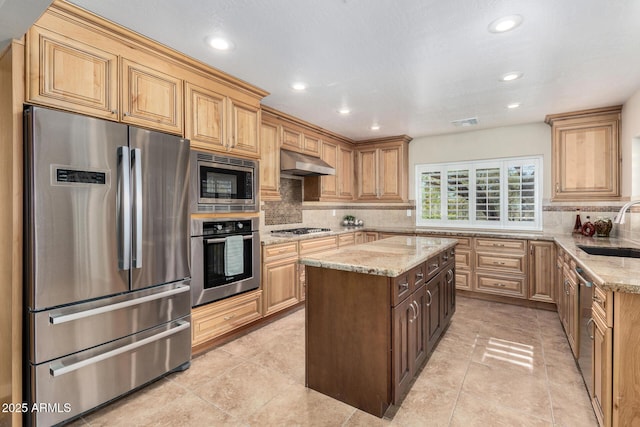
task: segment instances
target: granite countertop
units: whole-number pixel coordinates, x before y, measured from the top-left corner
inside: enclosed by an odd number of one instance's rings
[[[640,259],[634,258],[594,255],[590,255],[576,246],[578,245],[608,247],[640,248],[639,244],[630,240],[618,238],[595,238],[567,235],[558,235],[553,239],[575,259],[576,263],[603,289],[616,292],[635,293],[640,294]]]
[[[610,256],[590,255],[580,249],[576,245],[635,248],[640,248],[640,243],[620,238],[598,238],[578,236],[568,234],[530,233],[499,231],[487,231],[456,229],[428,229],[416,227],[350,227],[338,228],[328,232],[289,237],[279,237],[268,235],[261,235],[262,244],[266,245],[342,234],[357,231],[367,231],[414,234],[432,241],[448,239],[428,238],[429,235],[447,236],[453,238],[457,236],[477,237],[514,238],[534,240],[554,241],[567,251],[595,282],[605,290],[640,294],[640,259]],[[384,243],[391,239],[384,239],[362,245],[348,247],[340,250],[344,255],[349,254],[349,260],[356,260],[358,271],[373,274],[390,275],[384,272],[395,273],[402,269],[395,266],[398,262],[394,261],[389,264],[384,261],[383,252],[378,247],[385,247]],[[335,258],[334,262],[328,259],[322,261],[330,262],[338,268],[348,270],[350,265],[346,257],[342,259]],[[326,254],[304,257],[305,260],[318,259]],[[361,252],[367,247],[371,248],[366,256]],[[363,254],[361,266],[357,261],[359,254]],[[374,261],[381,261],[378,266],[374,265]],[[331,255],[337,251],[327,252]],[[398,237],[403,240],[408,237]],[[304,263],[308,265],[320,265]]]
[[[320,267],[345,271],[392,277],[397,277],[429,258],[456,245],[457,241],[452,239],[405,236],[397,236],[372,242],[302,257],[299,262],[307,266]]]

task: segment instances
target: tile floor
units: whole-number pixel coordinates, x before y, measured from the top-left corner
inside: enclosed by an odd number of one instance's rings
[[[576,367],[556,313],[459,297],[456,313],[449,328],[404,400],[391,419],[380,419],[304,387],[304,309],[299,311],[215,349],[193,360],[191,368],[184,372],[172,374],[131,395],[74,422],[74,426],[364,426],[597,426],[581,377]]]

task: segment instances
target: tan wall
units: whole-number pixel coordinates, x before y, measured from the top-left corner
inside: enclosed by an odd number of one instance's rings
[[[536,123],[436,136],[432,136],[415,138],[409,145],[409,199],[415,200],[415,183],[415,164],[449,162],[533,155],[543,155],[543,199],[549,199],[551,192],[551,128],[546,123]]]
[[[621,189],[623,197],[630,197],[635,200],[640,198],[640,89],[624,103],[621,118],[621,135],[620,140],[622,156],[622,187]]]

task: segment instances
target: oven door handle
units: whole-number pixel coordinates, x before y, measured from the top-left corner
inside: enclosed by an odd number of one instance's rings
[[[204,242],[208,244],[217,243],[221,243],[225,242],[226,239],[224,238],[218,238],[216,239],[205,239]],[[249,240],[254,238],[253,234],[249,235],[245,235],[243,236],[243,240]]]

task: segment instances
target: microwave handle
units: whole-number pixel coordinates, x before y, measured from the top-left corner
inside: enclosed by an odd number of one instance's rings
[[[205,239],[204,242],[208,244],[215,243],[221,243],[225,242],[225,238],[219,238],[215,239]],[[253,238],[253,235],[244,235],[243,238],[243,240],[249,240]]]

